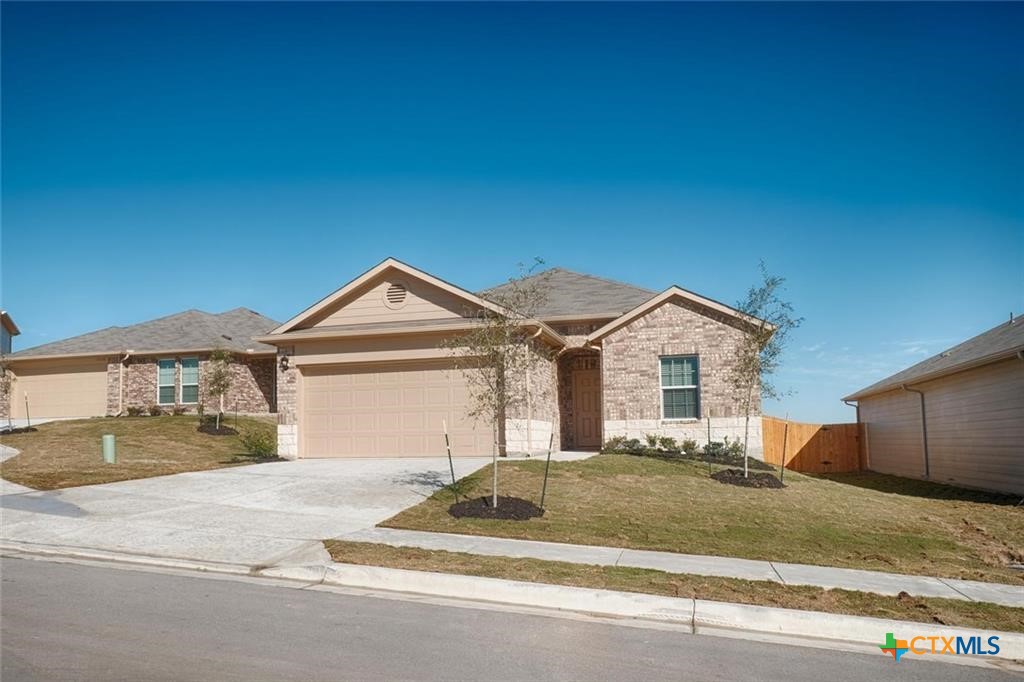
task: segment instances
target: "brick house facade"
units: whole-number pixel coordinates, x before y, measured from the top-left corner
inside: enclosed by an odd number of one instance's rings
[[[733,374],[744,333],[738,320],[684,301],[677,300],[668,302],[603,338],[601,358],[605,439],[617,436],[642,439],[647,433],[707,443],[709,427],[712,441],[742,439],[744,426],[743,398],[733,386]],[[698,394],[698,414],[692,419],[664,419],[659,359],[670,356],[691,356],[697,358],[699,371]],[[761,420],[750,419],[749,450],[755,456],[761,456]],[[761,415],[760,391],[755,387],[749,412],[757,417]]]
[[[204,380],[210,370],[209,354],[191,354],[186,356],[155,356],[129,357],[123,364],[123,370],[118,359],[108,363],[107,415],[114,415],[132,408],[148,409],[155,405],[168,411],[178,408],[190,412],[196,412],[199,403],[181,403],[181,361],[183,357],[199,358],[199,398],[204,410],[209,413],[217,412],[221,402],[209,395]],[[246,414],[266,414],[276,411],[275,390],[276,377],[273,357],[235,357],[229,366],[231,385],[223,400],[224,411]],[[160,404],[158,400],[158,361],[162,359],[173,359],[175,364],[174,381],[175,403]]]

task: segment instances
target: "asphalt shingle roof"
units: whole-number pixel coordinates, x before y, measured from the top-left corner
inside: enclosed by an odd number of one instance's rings
[[[843,399],[853,400],[896,388],[904,384],[911,384],[922,378],[935,378],[956,371],[959,367],[1012,354],[1024,349],[1024,319],[1016,318],[1012,321],[1005,322],[981,334],[871,385]]]
[[[273,351],[275,347],[254,341],[252,337],[266,335],[280,323],[248,309],[240,307],[223,313],[213,314],[197,310],[191,310],[125,327],[116,326],[18,351],[10,355],[11,359],[32,356],[97,353],[116,353],[132,350],[138,354],[174,350],[204,350],[218,347],[237,352],[244,352],[249,349],[256,351]]]
[[[553,268],[532,276],[528,280],[543,278],[547,297],[537,312],[537,316],[542,320],[558,316],[578,315],[582,317],[587,315],[616,317],[651,299],[656,292],[631,285],[560,268]],[[508,288],[510,284],[503,284],[477,293],[484,298],[490,298]]]

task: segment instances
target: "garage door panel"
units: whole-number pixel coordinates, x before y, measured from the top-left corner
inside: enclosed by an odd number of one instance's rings
[[[464,375],[445,364],[434,361],[411,365],[378,365],[374,366],[306,368],[303,373],[303,395],[300,433],[304,434],[303,455],[308,457],[411,456],[443,456],[445,452],[443,424],[447,423],[455,455],[483,455],[490,451],[490,429],[481,427],[466,415],[468,399]],[[326,401],[317,397],[322,393],[328,396]]]
[[[88,417],[105,415],[107,408],[106,381],[106,361],[56,361],[15,367],[16,379],[13,383],[11,413],[13,418],[24,418],[26,414],[26,395],[30,415],[36,417]]]

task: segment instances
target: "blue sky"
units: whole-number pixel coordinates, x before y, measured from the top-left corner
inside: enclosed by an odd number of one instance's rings
[[[2,8],[2,215],[0,301],[23,328],[17,349],[116,324],[127,324],[193,307],[215,312],[242,305],[284,320],[390,254],[472,290],[500,282],[531,258],[660,290],[674,283],[725,302],[736,302],[756,278],[759,259],[789,280],[786,294],[806,321],[790,345],[778,383],[795,393],[766,411],[808,421],[852,420],[839,397],[1024,311],[1024,5],[888,4],[413,5],[120,3],[4,4]]]

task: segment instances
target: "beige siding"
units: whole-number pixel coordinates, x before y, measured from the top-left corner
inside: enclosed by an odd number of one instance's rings
[[[11,410],[13,418],[37,417],[89,417],[105,415],[107,406],[107,363],[105,359],[93,360],[61,360],[21,363],[14,369],[16,378],[13,386]],[[28,398],[28,414],[26,414],[26,394]]]
[[[1012,359],[913,386],[925,393],[931,481],[1024,494],[1024,362]],[[868,443],[871,468],[877,471],[915,477],[923,475],[918,395],[899,391],[866,398],[861,402],[861,417],[868,425]]]
[[[425,333],[370,337],[361,337],[333,340],[305,341],[294,346],[294,362],[300,366],[318,364],[362,363],[370,362],[441,358],[451,357],[451,352],[440,346],[446,335],[438,333]]]
[[[877,472],[909,477],[922,477],[924,472],[919,395],[898,390],[867,398],[860,403],[860,418],[866,425],[868,467]]]
[[[442,456],[446,454],[444,428],[446,422],[454,456],[486,455],[490,452],[491,430],[467,416],[468,394],[464,375],[451,367],[451,362],[433,362],[307,368],[302,371],[302,395],[300,401],[300,430],[303,440],[302,457],[391,457]]]
[[[392,275],[371,282],[327,311],[321,314],[313,326],[322,327],[357,324],[401,322],[458,318],[464,316],[467,301],[419,280]],[[398,307],[388,305],[385,299],[385,293],[394,282],[403,285],[407,292],[404,302]]]

